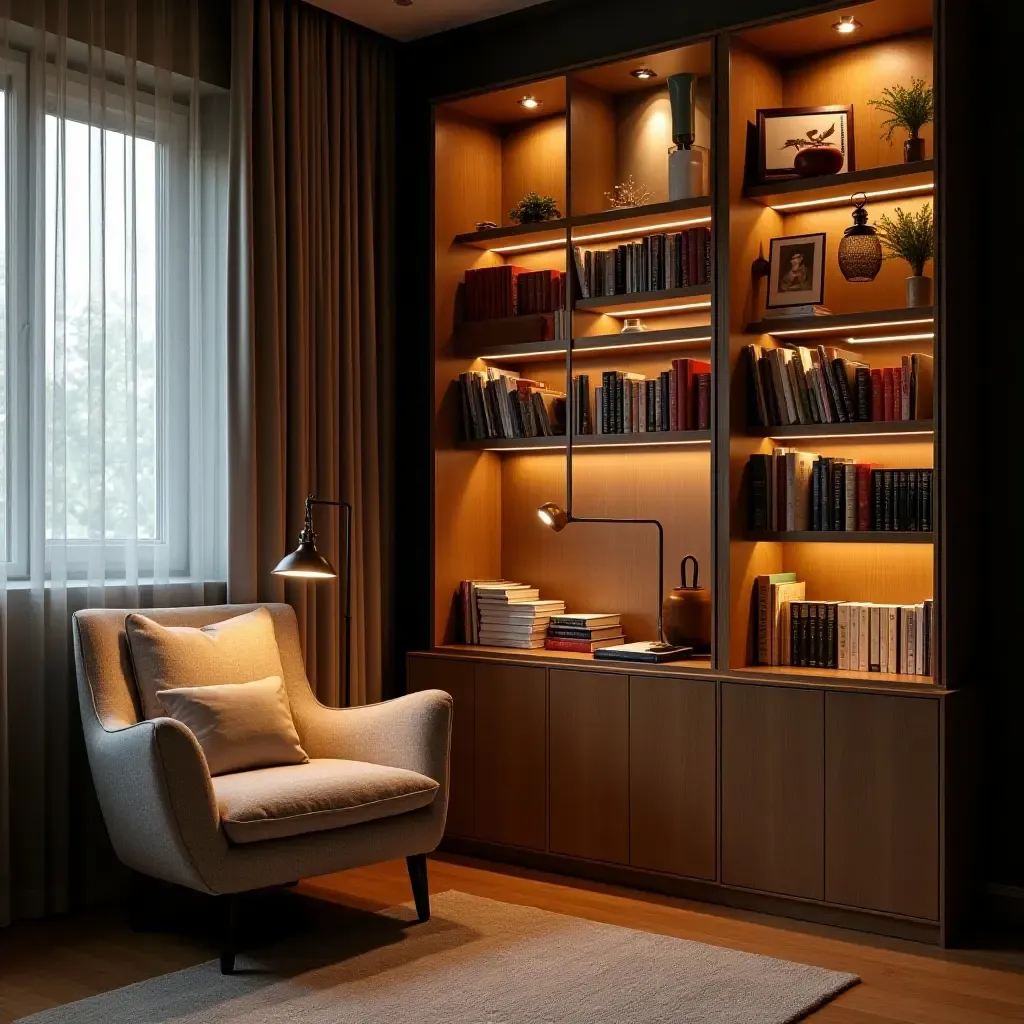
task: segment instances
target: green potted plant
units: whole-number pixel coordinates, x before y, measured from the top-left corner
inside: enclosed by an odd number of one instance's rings
[[[509,213],[509,219],[521,225],[539,223],[558,218],[562,215],[557,208],[555,199],[550,196],[541,196],[535,191],[530,191]]]
[[[885,215],[881,216],[877,230],[886,259],[904,259],[910,266],[914,275],[906,279],[907,307],[932,305],[932,279],[923,275],[926,262],[933,259],[935,251],[934,225],[931,204],[927,202],[917,214],[904,212],[900,207],[896,207],[894,220]]]
[[[932,86],[927,86],[923,79],[914,77],[910,88],[899,85],[884,89],[881,98],[868,101],[869,105],[889,115],[880,125],[885,131],[881,137],[892,144],[892,135],[898,128],[907,131],[909,138],[904,141],[904,161],[909,162],[923,160],[925,156],[924,140],[919,135],[920,129],[934,119],[934,92]]]

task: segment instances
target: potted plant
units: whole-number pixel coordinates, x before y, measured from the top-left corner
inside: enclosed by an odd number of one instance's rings
[[[553,219],[558,219],[561,215],[557,208],[555,199],[550,196],[540,196],[536,191],[530,191],[509,213],[509,219],[521,225],[540,223]]]
[[[881,137],[892,144],[892,135],[898,128],[907,131],[909,138],[904,141],[904,162],[923,160],[925,156],[924,140],[919,136],[920,129],[934,119],[934,92],[932,86],[926,86],[924,80],[914,77],[910,88],[898,85],[883,90],[882,99],[868,100],[868,104],[889,115],[880,125],[885,131]]]
[[[904,212],[900,207],[895,207],[895,221],[884,215],[879,220],[878,233],[886,259],[904,259],[910,266],[914,275],[906,279],[907,306],[911,307],[932,305],[932,279],[923,275],[926,262],[933,260],[935,249],[934,226],[931,204],[927,202],[916,215]]]
[[[805,138],[788,139],[780,149],[793,147],[798,150],[794,158],[794,170],[801,177],[811,177],[826,174],[836,174],[843,168],[844,158],[842,151],[829,142],[836,129],[835,122],[828,129],[819,133],[818,129],[807,130]]]

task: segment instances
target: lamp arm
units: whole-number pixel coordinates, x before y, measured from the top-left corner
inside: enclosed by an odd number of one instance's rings
[[[655,519],[608,517],[577,517],[567,511],[567,521],[581,523],[633,524],[638,525],[653,525],[657,527],[658,535],[658,596],[657,601],[658,629],[657,640],[660,644],[663,640],[663,613],[662,609],[664,594],[664,531],[661,522]]]

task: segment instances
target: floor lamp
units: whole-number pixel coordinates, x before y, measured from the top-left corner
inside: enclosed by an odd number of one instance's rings
[[[546,502],[537,509],[538,516],[543,523],[556,532],[560,532],[571,523],[612,523],[656,526],[658,537],[658,578],[657,615],[658,631],[656,640],[600,648],[594,652],[595,659],[648,662],[664,662],[688,657],[692,652],[691,647],[680,647],[664,642],[663,629],[663,612],[664,582],[663,577],[664,533],[661,521],[653,519],[602,517],[578,517],[573,514],[573,408],[574,401],[573,374],[573,346],[570,340],[566,348],[566,506],[565,510],[553,502]]]
[[[299,545],[297,549],[283,558],[273,570],[274,575],[292,578],[319,580],[337,578],[338,573],[326,558],[319,553],[316,547],[317,535],[313,528],[312,510],[314,505],[323,505],[344,509],[344,536],[345,582],[343,612],[344,658],[343,681],[345,702],[349,700],[350,667],[351,603],[351,543],[352,507],[349,503],[319,499],[312,493],[305,498],[304,524],[299,536]]]

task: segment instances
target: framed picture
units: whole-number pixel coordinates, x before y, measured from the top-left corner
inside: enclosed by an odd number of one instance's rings
[[[766,307],[773,309],[802,305],[818,305],[823,303],[824,295],[825,233],[810,234],[775,238],[770,239],[769,270]]]
[[[824,106],[759,109],[757,113],[758,155],[758,172],[762,182],[796,177],[794,160],[801,147],[793,145],[792,141],[827,136],[828,142],[843,154],[843,163],[838,173],[845,173],[856,169],[855,165],[852,105],[828,105]]]

